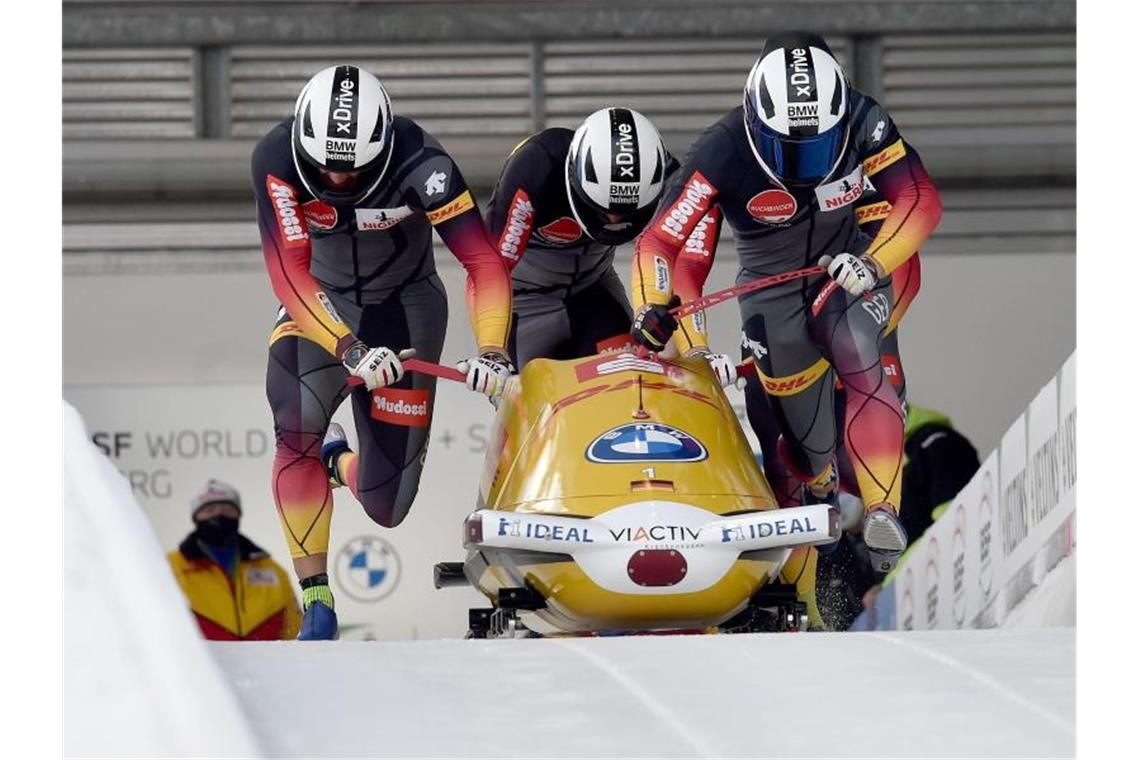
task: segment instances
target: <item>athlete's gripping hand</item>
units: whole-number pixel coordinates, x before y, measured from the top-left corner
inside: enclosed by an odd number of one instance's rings
[[[635,313],[631,329],[631,335],[634,341],[652,351],[659,352],[665,347],[678,325],[677,320],[669,311],[680,305],[680,297],[674,294],[668,304],[663,305],[659,304],[645,303]]]
[[[858,296],[874,288],[878,279],[872,262],[847,253],[841,253],[826,263],[828,275],[841,287],[852,295]]]
[[[405,372],[400,360],[414,354],[414,350],[404,350],[399,355],[385,347],[370,348],[362,342],[356,341],[344,354],[343,363],[350,374],[363,380],[366,387],[370,390],[391,385],[399,381]]]
[[[459,362],[457,368],[466,374],[466,385],[468,389],[485,394],[494,402],[501,396],[514,369],[509,359],[499,352],[485,352],[481,356]]]
[[[688,356],[700,356],[706,360],[723,388],[738,383],[738,375],[735,362],[726,354],[712,352],[704,348],[691,350]]]

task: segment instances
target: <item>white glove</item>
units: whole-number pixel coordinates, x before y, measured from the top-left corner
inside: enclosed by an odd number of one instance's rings
[[[852,295],[858,296],[874,288],[877,282],[877,278],[872,263],[848,253],[841,253],[836,256],[826,265],[828,274],[838,285]]]
[[[362,342],[357,342],[346,351],[343,362],[350,374],[363,380],[366,387],[370,390],[391,385],[399,381],[405,372],[400,359],[414,355],[414,349],[403,350],[399,355],[385,347],[369,348]]]
[[[706,349],[694,349],[689,355],[700,355],[708,362],[723,388],[735,384],[739,381],[736,364],[727,354],[719,353],[714,353]]]
[[[468,389],[482,393],[494,400],[501,396],[514,369],[508,358],[496,352],[487,352],[479,357],[461,361],[457,365],[458,370],[466,374],[466,385]]]

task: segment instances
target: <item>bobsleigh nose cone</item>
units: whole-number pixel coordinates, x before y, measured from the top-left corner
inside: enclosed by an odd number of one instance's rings
[[[681,553],[675,550],[657,549],[646,549],[635,552],[630,558],[627,564],[627,572],[631,580],[641,586],[654,587],[672,586],[683,580],[687,571],[687,561]]]

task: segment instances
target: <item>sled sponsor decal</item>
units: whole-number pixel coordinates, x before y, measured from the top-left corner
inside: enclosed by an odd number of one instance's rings
[[[628,333],[624,333],[596,342],[596,352],[609,354],[616,353],[631,353],[635,352],[637,347]],[[579,374],[579,381],[589,378],[582,378]]]
[[[465,190],[462,194],[445,205],[439,208],[425,212],[428,220],[433,226],[438,225],[467,211],[475,207],[474,200],[469,190]]]
[[[582,235],[582,229],[575,220],[569,217],[564,216],[536,230],[536,234],[547,242],[555,244],[566,244],[576,242]]]
[[[477,510],[465,520],[464,545],[569,554],[586,575],[601,587],[615,592],[644,594],[701,591],[722,579],[744,552],[822,543],[839,536],[838,512],[824,504],[750,512],[726,517],[694,506],[665,500],[648,499],[622,505],[591,518],[572,518],[559,514],[502,512],[489,509]],[[639,558],[634,573],[629,572],[632,559]],[[670,583],[649,582],[654,578],[663,578]],[[654,574],[655,568],[665,571],[662,577]]]
[[[603,357],[577,365],[575,370],[578,381],[583,382],[594,379],[604,375],[628,371],[634,371],[647,372],[662,375],[666,374],[666,367],[659,362],[640,358],[632,354],[623,354],[616,357]]]
[[[336,226],[338,219],[338,213],[336,208],[317,199],[313,199],[301,205],[302,212],[310,227],[319,230],[331,230]]]
[[[266,180],[267,191],[274,210],[279,229],[281,241],[286,248],[300,247],[308,244],[309,236],[298,210],[297,194],[294,187],[272,175],[267,175]]]
[[[675,427],[658,423],[631,423],[616,427],[597,437],[588,448],[586,454],[588,460],[597,463],[658,462],[696,462],[705,460],[708,454],[704,445],[694,437]]]
[[[657,390],[673,393],[694,400],[699,401],[719,410],[719,407],[710,396],[694,390],[677,386],[670,383],[639,377],[635,379],[627,379],[611,384],[604,384],[588,387],[555,401],[551,407],[551,412],[556,413],[570,406],[599,394],[620,391],[631,388],[638,384],[644,390]]]
[[[355,213],[357,229],[361,231],[376,231],[389,229],[411,216],[413,212],[411,208],[405,205],[398,207],[386,209],[355,208]]]
[[[499,518],[498,523],[497,535],[523,538],[576,543],[593,543],[594,539],[590,535],[590,527],[583,525],[552,524],[527,520],[521,518],[504,516]]]
[[[412,427],[428,427],[431,409],[429,390],[405,389],[387,387],[374,390],[372,396],[373,403],[371,413],[373,419],[398,425]]]
[[[798,209],[798,204],[795,198],[785,190],[777,189],[769,189],[754,195],[748,202],[746,207],[750,215],[758,221],[768,224],[778,224],[786,222],[794,216]]]
[[[862,165],[864,173],[869,177],[893,164],[906,155],[905,145],[901,137],[899,140],[885,148],[878,153],[871,156],[864,160]]]
[[[721,528],[721,535],[720,539],[722,543],[739,542],[778,536],[812,533],[816,532],[819,526],[813,524],[811,516],[772,519],[766,515],[763,521],[741,523],[733,526],[725,526]]]
[[[835,181],[817,187],[815,191],[820,209],[824,211],[831,211],[845,207],[861,198],[866,188],[862,165],[857,165],[855,169],[848,175]]]

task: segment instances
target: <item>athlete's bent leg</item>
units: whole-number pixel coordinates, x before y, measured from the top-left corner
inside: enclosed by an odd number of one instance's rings
[[[395,527],[406,517],[416,496],[427,452],[436,386],[435,377],[409,371],[397,384],[371,393],[361,388],[353,389],[352,398],[360,452],[343,451],[330,463],[337,479],[349,487],[373,521],[384,527]],[[358,336],[369,345],[385,345],[397,350],[416,348],[418,358],[437,363],[442,353],[447,317],[446,294],[435,274],[428,279],[409,285],[383,304],[365,307]]]
[[[326,572],[329,534],[333,504],[328,479],[320,457],[321,442],[333,413],[345,396],[347,371],[337,360],[315,343],[305,338],[287,317],[281,318],[271,340],[266,377],[267,396],[273,412],[276,444],[272,473],[272,492],[298,578],[303,580]]]

